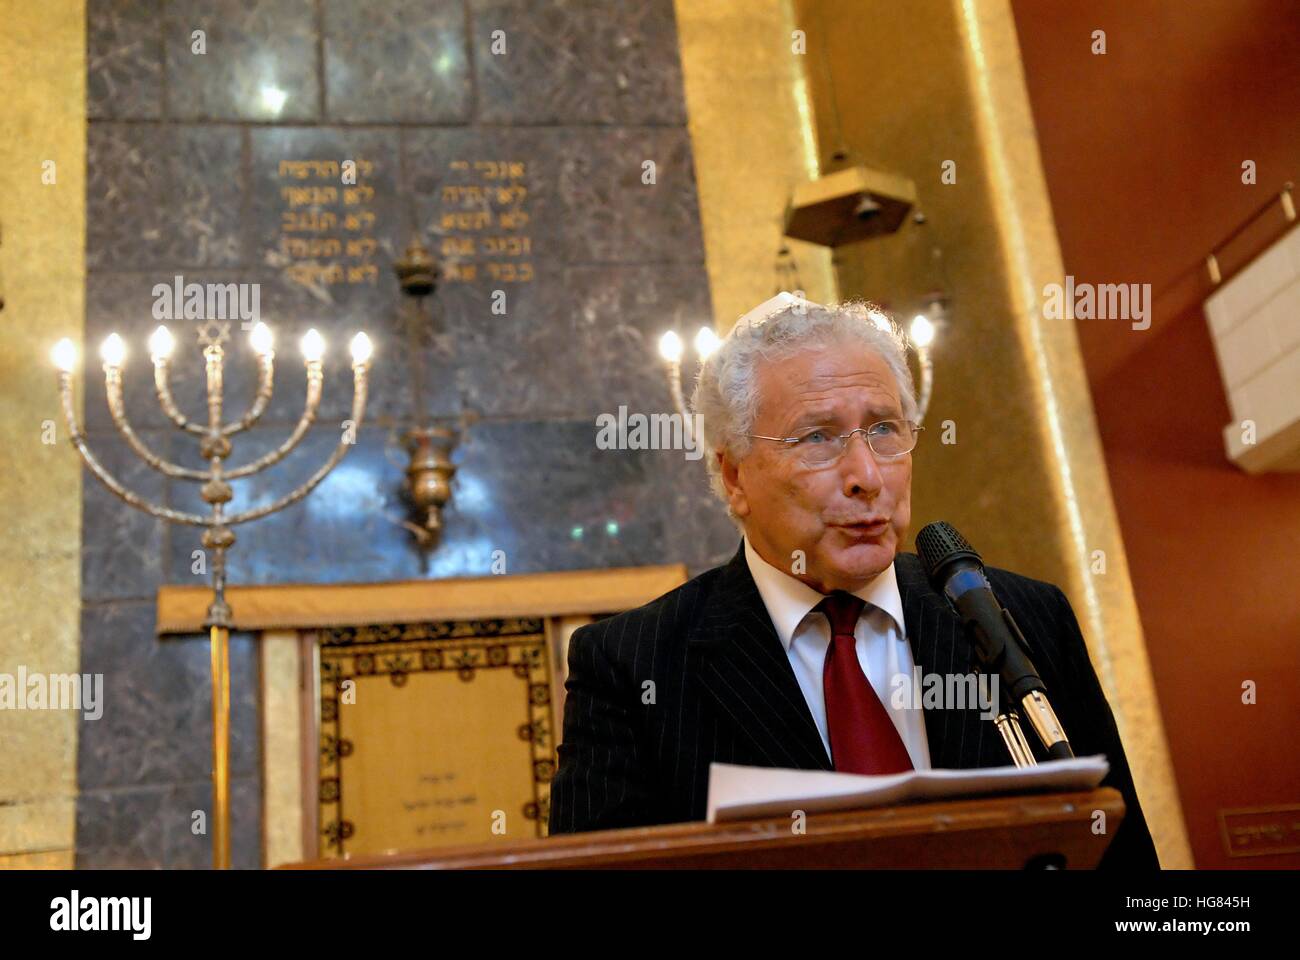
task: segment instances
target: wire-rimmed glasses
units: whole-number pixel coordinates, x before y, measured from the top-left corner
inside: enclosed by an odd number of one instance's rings
[[[861,427],[839,436],[829,427],[812,427],[797,436],[784,438],[749,434],[750,438],[767,440],[785,444],[787,449],[807,465],[816,467],[827,466],[837,462],[847,449],[850,439],[860,432],[876,459],[893,460],[910,453],[916,446],[920,432],[924,428],[912,421],[904,419],[890,419],[876,422],[865,428]]]

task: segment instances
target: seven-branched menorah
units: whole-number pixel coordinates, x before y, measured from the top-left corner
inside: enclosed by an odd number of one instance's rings
[[[229,634],[232,611],[225,598],[225,555],[236,540],[231,528],[275,513],[307,496],[339,463],[355,440],[364,415],[372,344],[365,333],[358,333],[351,342],[354,391],[350,420],[343,424],[343,437],[325,463],[302,484],[270,504],[227,515],[226,508],[233,495],[230,481],[250,477],[273,466],[291,453],[315,421],[322,393],[324,341],[314,328],[303,337],[302,350],[307,370],[306,407],[291,434],[279,447],[241,466],[226,468],[232,449],[231,437],[254,426],[268,407],[273,393],[273,340],[271,330],[259,321],[249,335],[258,360],[258,383],[254,400],[245,415],[236,421],[223,422],[225,340],[229,340],[228,323],[208,324],[199,330],[206,370],[207,425],[190,421],[177,407],[170,388],[170,358],[175,342],[167,327],[159,327],[149,340],[157,398],[165,414],[179,429],[195,436],[208,469],[191,469],[166,460],[152,452],[128,422],[123,395],[124,340],[113,332],[101,346],[108,407],[115,425],[135,453],[151,467],[167,477],[200,483],[200,496],[212,509],[208,516],[158,506],[126,488],[95,458],[77,421],[73,390],[76,349],[71,340],[61,340],[52,351],[71,441],[90,470],[113,493],[131,505],[168,522],[203,527],[202,545],[211,552],[212,601],[204,623],[210,634],[212,690],[213,866],[222,870],[230,866],[229,723]]]

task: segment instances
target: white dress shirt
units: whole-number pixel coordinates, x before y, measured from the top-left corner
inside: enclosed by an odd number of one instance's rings
[[[919,687],[913,672],[914,660],[905,632],[904,615],[893,563],[883,573],[853,594],[867,602],[855,628],[856,651],[859,664],[894,723],[915,769],[931,768]],[[748,566],[815,721],[827,753],[831,757],[823,684],[824,665],[831,638],[830,624],[824,614],[813,609],[824,596],[786,571],[776,568],[760,557],[745,537],[744,550]],[[906,684],[911,690],[895,695],[901,684]]]

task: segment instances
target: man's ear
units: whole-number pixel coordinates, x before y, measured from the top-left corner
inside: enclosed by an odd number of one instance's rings
[[[750,511],[746,494],[743,488],[739,474],[739,464],[733,460],[726,449],[714,451],[720,467],[722,480],[726,490],[731,511],[738,518],[745,518]]]

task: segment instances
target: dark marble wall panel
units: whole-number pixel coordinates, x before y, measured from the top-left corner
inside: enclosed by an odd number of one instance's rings
[[[689,262],[703,265],[703,248],[689,135],[684,128],[633,127],[601,128],[536,128],[408,131],[405,141],[405,185],[414,196],[422,230],[440,240],[459,231],[444,226],[441,215],[455,208],[443,199],[445,187],[474,182],[469,172],[450,169],[453,161],[492,158],[527,160],[526,175],[518,181],[529,193],[523,204],[529,216],[526,232],[532,243],[532,259],[543,270],[547,262],[587,263]],[[647,163],[653,163],[652,182],[647,182]],[[474,262],[475,258],[451,257],[458,262]]]
[[[674,411],[672,400],[661,364],[646,360],[658,356],[658,340],[666,330],[673,329],[689,344],[699,327],[713,324],[707,283],[699,263],[673,263],[657,265],[616,265],[568,267],[564,284],[573,319],[575,341],[587,361],[584,373],[589,403],[581,412],[594,416],[606,412],[614,413],[621,404],[646,413]]]
[[[325,386],[319,418],[340,421],[352,410],[352,379],[349,341],[356,332],[365,329],[375,338],[378,348],[371,388],[370,416],[394,416],[404,408],[397,320],[401,297],[392,265],[404,250],[415,224],[403,204],[398,186],[400,161],[399,132],[391,130],[345,127],[271,128],[250,131],[250,169],[252,198],[248,235],[254,258],[268,277],[261,298],[264,319],[278,334],[277,352],[284,375],[268,416],[280,421],[295,422],[302,410],[306,381],[298,344],[308,327],[315,327],[326,337]],[[357,187],[374,192],[357,204],[347,204],[342,176],[297,180],[280,166],[285,161],[332,161],[341,165],[346,159],[358,163]],[[364,278],[337,284],[298,273],[295,266],[330,263],[374,268]],[[297,186],[331,187],[337,199],[331,203],[289,206],[285,192]],[[313,234],[285,228],[285,215],[296,211],[305,216],[333,215],[336,224]],[[338,242],[342,255],[313,257],[301,255],[289,244],[302,239]],[[350,242],[366,244],[366,253],[347,255]],[[350,225],[346,216],[354,211],[365,220]]]
[[[284,463],[235,485],[235,511],[269,502],[305,480],[337,445],[352,402],[349,338],[365,328],[376,346],[365,426],[342,462],[306,500],[237,530],[228,570],[233,583],[376,581],[484,575],[502,550],[510,573],[683,562],[695,573],[729,559],[739,538],[706,484],[704,463],[678,450],[601,450],[596,443],[598,414],[671,412],[656,340],[669,327],[688,337],[711,317],[671,0],[293,0],[104,0],[88,5],[90,116],[87,198],[87,431],[106,463],[134,489],[175,508],[203,512],[194,483],[163,480],[133,459],[107,417],[96,351],[111,330],[127,338],[126,410],[146,441],[185,466],[200,467],[194,436],[178,434],[155,404],[147,345],[158,283],[236,284],[258,293],[259,316],[276,331],[275,398],[258,426],[234,438],[234,465],[271,450],[288,436],[302,411],[306,380],[298,339],[313,326],[327,339],[324,397],[312,429]],[[105,717],[83,723],[79,745],[78,862],[81,866],[206,867],[211,836],[192,834],[190,814],[210,805],[210,689],[206,638],[155,638],[152,605],[158,583],[207,583],[207,571],[194,572],[199,529],[165,526],[128,508],[88,478],[84,503],[83,669],[106,674]],[[402,525],[403,434],[416,420],[410,385],[413,368],[423,373],[423,417],[463,427],[442,542],[426,557]],[[256,640],[241,635],[232,640],[234,863],[256,867],[261,854]],[[400,294],[392,266],[418,231],[444,272],[423,336],[408,335],[414,302]],[[177,403],[196,420],[206,416],[198,317],[167,321],[177,343],[171,378]],[[227,315],[226,419],[240,416],[254,392],[256,368],[241,318]],[[360,227],[316,217],[350,212],[343,181],[334,170],[297,179],[293,162],[367,160],[354,196],[368,217]],[[318,255],[286,240],[371,240],[363,254]],[[345,279],[304,276],[313,263],[361,270]],[[305,200],[285,189],[305,185],[335,188]],[[486,215],[480,228],[446,218],[458,212]],[[195,29],[206,31],[207,53],[190,52]],[[492,53],[492,31],[505,30],[506,54]]]
[[[459,0],[330,0],[323,0],[323,12],[327,118],[332,120],[363,123],[390,122],[438,124],[464,123],[470,119],[472,89],[470,82],[464,4]]]
[[[740,533],[708,486],[706,467],[703,460],[686,460],[679,451],[655,457],[656,471],[650,479],[655,491],[655,506],[663,518],[663,562],[683,562],[692,577],[729,561],[740,544]]]
[[[475,426],[459,455],[460,468],[448,531],[454,528],[467,555],[490,559],[492,549],[505,551],[508,573],[640,565],[664,556],[662,514],[655,508],[654,465],[657,458],[671,456],[671,452],[601,450],[596,447],[596,428],[593,420],[484,422]]]
[[[152,598],[163,581],[161,557],[169,534],[165,523],[125,503],[93,476],[86,475],[83,496],[82,598],[87,601],[147,600]],[[90,432],[86,440],[101,464],[126,487],[156,504],[165,504],[165,478],[138,458],[117,432]],[[164,431],[140,431],[140,440],[162,458],[168,456],[170,436]]]
[[[166,794],[160,811],[163,865],[169,869],[209,869],[212,863],[211,816],[212,805],[211,784],[206,781],[177,784]],[[256,869],[262,866],[259,834],[261,811],[260,779],[253,777],[233,777],[230,784],[231,798],[231,864],[234,869]],[[207,814],[207,833],[196,833],[194,812],[201,810]]]
[[[162,112],[162,51],[161,0],[90,0],[87,18],[87,107],[91,119],[158,119]]]
[[[408,547],[409,535],[397,524],[404,512],[396,502],[402,471],[399,453],[383,428],[363,429],[343,460],[308,498],[267,518],[233,528],[238,541],[228,557],[228,573],[232,582],[250,584],[285,582],[363,582],[419,576],[417,553]],[[308,479],[335,449],[343,433],[337,426],[322,424],[312,429],[292,455],[275,468],[233,483],[236,495],[229,508],[232,513],[270,503]],[[197,535],[173,530],[167,581],[177,583],[205,582],[205,578],[192,574],[192,551],[200,548]],[[238,437],[232,463],[239,464],[276,446],[287,436],[287,429],[258,427]],[[171,502],[180,509],[198,510],[204,507],[193,484],[172,483]]]
[[[454,382],[465,407],[488,417],[569,417],[589,407],[588,359],[579,341],[570,299],[559,270],[542,267],[533,283],[503,286],[502,313],[492,312],[492,292],[479,285],[463,284],[448,287],[440,297],[457,360]]]
[[[403,131],[403,193],[410,198],[419,228],[428,239],[434,255],[453,264],[483,263],[491,258],[481,254],[464,255],[447,245],[451,238],[467,234],[444,222],[444,216],[464,209],[497,214],[518,207],[528,215],[527,224],[518,232],[531,240],[530,261],[540,265],[565,259],[564,226],[570,212],[563,205],[559,189],[567,158],[565,145],[572,132],[557,128],[411,128]],[[445,189],[488,184],[486,171],[473,169],[474,162],[506,162],[523,161],[522,175],[498,181],[523,188],[527,193],[521,203],[490,197],[485,203],[459,203],[445,194]],[[470,164],[469,170],[452,166],[459,163]]]
[[[703,247],[689,134],[684,128],[625,128],[573,130],[568,140],[559,188],[566,217],[563,242],[567,261],[630,263],[665,261],[703,263]]]
[[[474,0],[470,1],[481,121],[506,124],[685,124],[686,118],[672,0]],[[504,53],[498,52],[504,34]]]
[[[342,223],[309,236],[360,238],[374,236],[384,265],[391,266],[394,249],[405,242],[413,225],[403,215],[403,207],[398,191],[400,154],[397,130],[357,127],[270,127],[251,130],[251,245],[256,263],[281,270],[290,263],[282,238],[308,234],[285,229],[283,215],[287,210],[284,189],[301,186],[345,187],[341,170],[325,179],[324,173],[313,170],[309,178],[299,179],[280,166],[287,161],[332,161],[340,165],[348,159],[358,163],[356,185],[372,188],[374,197],[349,206],[341,195],[333,204],[311,204],[297,208],[306,214],[368,212],[374,215],[373,226],[349,229]],[[340,286],[329,291],[337,295],[356,291],[352,286]],[[382,279],[387,287],[390,275],[385,271]],[[367,160],[373,167],[359,166]]]
[[[78,783],[83,790],[136,787],[205,779],[210,774],[211,708],[209,649],[206,637],[158,639],[154,633],[154,613],[152,601],[88,604],[82,612],[82,672],[103,675],[104,705],[102,717],[81,720],[79,739]],[[257,699],[257,669],[252,637],[237,634],[231,638],[231,776],[254,776],[258,766]]]
[[[172,788],[166,785],[128,790],[97,790],[81,788],[76,803],[76,868],[81,869],[160,869],[167,864],[164,850],[163,811]]]
[[[211,785],[207,780],[167,786],[104,790],[83,790],[77,798],[76,811],[77,846],[76,865],[77,869],[111,869],[210,868],[212,857]],[[255,869],[262,866],[258,827],[261,807],[258,779],[240,778],[231,781],[232,866],[237,869]],[[195,810],[207,814],[206,823],[196,827],[206,832],[196,833]]]
[[[184,120],[308,121],[320,118],[317,4],[279,0],[168,0],[164,23],[164,44],[167,81],[167,116]],[[206,53],[195,53],[195,31],[203,31]]]
[[[92,273],[101,270],[169,270],[175,268],[237,266],[244,260],[239,222],[243,205],[242,136],[238,127],[95,123],[89,126],[87,152],[87,231],[86,268]]]

